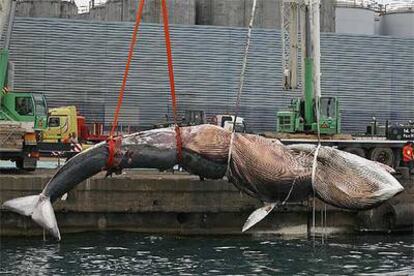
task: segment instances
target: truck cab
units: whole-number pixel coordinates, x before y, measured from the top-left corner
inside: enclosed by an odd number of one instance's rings
[[[34,122],[34,129],[40,131],[47,127],[47,105],[46,100],[43,94],[38,93],[20,92],[5,92],[1,95],[0,110],[0,120],[5,121],[30,122]]]
[[[77,115],[77,111],[75,106],[67,106],[65,107],[53,108],[49,109],[48,118],[48,125],[47,129],[43,132],[42,137],[42,142],[55,143],[62,142],[68,139],[72,133],[78,133]]]
[[[232,131],[234,126],[234,122],[235,116],[233,115],[215,115],[212,119],[214,124],[223,128],[227,130]],[[237,117],[235,125],[235,131],[238,132],[246,132],[246,126],[244,118],[240,117]]]
[[[48,128],[43,132],[42,141],[46,143],[66,143],[69,139],[71,135],[77,137],[79,142],[93,144],[104,141],[109,137],[104,134],[103,123],[93,123],[91,130],[89,129],[84,116],[79,115],[76,106],[63,106],[65,107],[50,108],[48,115]]]

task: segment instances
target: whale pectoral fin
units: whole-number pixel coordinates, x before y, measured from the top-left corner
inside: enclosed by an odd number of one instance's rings
[[[262,220],[275,208],[276,204],[277,203],[265,203],[265,205],[251,213],[247,220],[246,221],[242,229],[242,233],[246,231],[256,224]]]
[[[61,238],[54,211],[52,205],[50,201],[50,198],[42,198],[38,203],[34,209],[33,213],[32,213],[31,217],[34,221],[45,229],[53,235],[56,239],[60,241],[62,239]]]
[[[39,200],[39,195],[32,195],[30,196],[20,197],[6,201],[1,207],[25,216],[31,216],[37,203]]]
[[[62,195],[61,200],[62,201],[66,201],[68,197],[68,193],[64,193],[66,194]]]

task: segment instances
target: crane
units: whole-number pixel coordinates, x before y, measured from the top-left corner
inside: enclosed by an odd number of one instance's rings
[[[292,100],[288,111],[279,111],[277,114],[277,131],[281,133],[307,133],[336,134],[340,133],[340,120],[339,103],[336,97],[321,97],[320,70],[320,0],[283,0],[281,9],[282,17],[282,26],[281,30],[282,44],[283,88],[287,90],[302,89],[302,98],[297,98]],[[301,81],[298,80],[299,68],[301,68]],[[301,57],[300,62],[301,66],[298,65],[299,57]]]

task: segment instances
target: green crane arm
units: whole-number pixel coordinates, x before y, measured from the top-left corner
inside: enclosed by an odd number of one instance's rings
[[[8,57],[9,55],[8,50],[4,50],[6,49],[0,51],[0,85],[1,93],[3,93],[3,88],[7,86],[7,79],[8,61]]]
[[[12,1],[3,1],[5,2],[3,14],[4,18],[1,21],[0,27],[4,25],[4,19],[8,17],[8,26],[4,41],[4,49],[1,50],[0,55],[0,89],[2,94],[3,89],[7,84],[7,72],[8,68],[9,48],[11,35],[14,23],[15,14],[16,6],[16,1],[14,0]],[[2,36],[0,32],[0,37]],[[1,33],[2,31],[0,28]]]

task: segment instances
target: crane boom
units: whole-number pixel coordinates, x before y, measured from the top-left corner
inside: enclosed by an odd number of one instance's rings
[[[302,97],[298,99],[293,100],[290,107],[291,111],[282,111],[278,112],[278,132],[304,132],[328,134],[335,134],[340,132],[340,122],[339,105],[336,97],[321,97],[320,48],[320,0],[282,0],[282,29],[281,27],[282,46],[283,86],[285,90],[298,89],[302,89]],[[299,83],[298,72],[301,67],[301,80]]]
[[[10,39],[14,21],[16,5],[16,1],[3,1],[2,5],[3,4],[1,12],[0,23],[0,39],[7,19],[8,21],[7,31],[4,40],[4,46],[2,50],[1,48],[0,55],[0,90],[7,86],[7,82],[8,60],[9,55],[9,51],[8,51],[10,43]]]
[[[320,0],[283,0],[281,9],[282,13],[281,39],[282,41],[282,62],[284,81],[283,87],[288,90],[292,89],[296,89],[302,86],[305,82],[304,61],[305,56],[313,59],[313,78],[315,95],[320,95],[320,7]],[[302,79],[299,83],[298,74],[299,63],[302,70]],[[299,56],[303,57],[298,64]],[[306,43],[308,37],[310,43]],[[307,24],[309,28],[306,28]]]
[[[297,64],[299,47],[298,44],[298,30],[299,22],[298,18],[300,7],[300,1],[294,0],[283,0],[281,9],[282,15],[281,13],[282,24],[281,29],[282,51],[282,63],[284,79],[283,85],[284,89],[290,90],[291,89],[295,89],[298,87],[297,74],[298,62]]]
[[[10,13],[11,9],[11,0],[0,0],[0,39],[2,38],[3,32],[4,29],[7,23],[7,21],[9,18]]]

